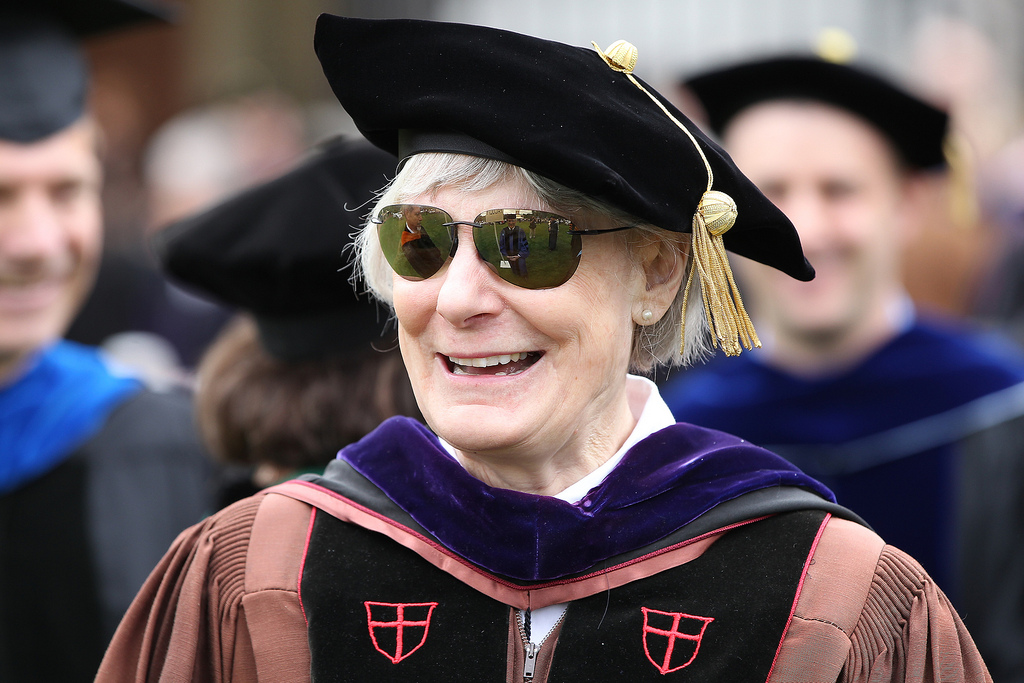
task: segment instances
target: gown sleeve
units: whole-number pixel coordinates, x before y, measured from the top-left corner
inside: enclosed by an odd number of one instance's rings
[[[770,679],[774,683],[805,683],[809,681],[859,683],[991,683],[991,677],[969,633],[949,601],[919,564],[904,552],[885,544],[875,533],[850,521],[832,519],[821,537],[803,583],[793,617]]]
[[[859,620],[850,638],[851,647],[841,681],[847,683],[894,681],[909,683],[980,683],[992,680],[972,638],[947,598],[915,560],[896,548],[886,546],[879,557],[869,593]]]
[[[255,680],[255,662],[241,604],[244,592],[246,556],[252,527],[262,496],[241,501],[181,533],[146,581],[119,626],[101,664],[96,681],[106,683],[164,681],[194,681],[198,683]]]

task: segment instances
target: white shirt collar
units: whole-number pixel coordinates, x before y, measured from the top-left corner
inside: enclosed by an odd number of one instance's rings
[[[599,485],[618,464],[630,448],[643,439],[658,431],[676,423],[671,411],[661,397],[656,385],[649,379],[633,375],[627,375],[626,391],[630,407],[634,415],[639,414],[636,425],[626,440],[616,453],[599,467],[575,483],[552,497],[571,503],[579,502],[590,490]],[[439,437],[440,445],[458,461],[455,457],[455,449],[448,443]]]

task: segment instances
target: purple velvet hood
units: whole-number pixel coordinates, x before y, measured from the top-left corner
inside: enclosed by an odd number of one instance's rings
[[[553,498],[491,487],[474,478],[442,448],[436,436],[417,421],[399,417],[390,419],[365,438],[341,451],[338,457],[370,481],[446,547],[487,570],[520,580],[551,580],[587,570],[608,558],[644,547],[676,531],[719,504],[756,490],[777,486],[803,487],[834,503],[834,497],[828,489],[776,455],[733,436],[683,423],[666,428],[635,444],[609,476],[575,505]]]

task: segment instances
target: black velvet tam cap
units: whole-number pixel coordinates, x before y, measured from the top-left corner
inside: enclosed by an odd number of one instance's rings
[[[170,19],[172,7],[163,3],[122,0],[0,0],[0,139],[20,143],[34,142],[57,132],[77,121],[84,113],[87,91],[88,71],[78,43],[80,39],[145,21]]]
[[[731,195],[739,211],[734,226],[724,234],[724,244],[730,250],[779,269],[800,280],[811,280],[814,271],[804,258],[794,226],[737,169],[729,157],[669,103],[647,86],[657,103],[627,73],[613,70],[597,51],[485,27],[412,20],[371,20],[322,15],[316,24],[315,49],[334,92],[364,135],[374,144],[401,156],[424,151],[455,151],[509,161],[614,206],[656,226],[678,232],[690,232],[696,208],[707,188],[708,172],[692,141],[665,112],[671,112],[698,141],[714,173],[714,189]]]
[[[245,191],[200,214],[171,224],[153,237],[153,246],[165,270],[176,280],[206,296],[254,314],[265,350],[284,360],[303,360],[367,345],[381,335],[387,315],[365,296],[357,297],[351,285],[346,251],[375,193],[395,173],[397,159],[362,140],[335,139],[324,144],[295,169],[274,180]]]
[[[808,56],[787,56],[749,62],[705,73],[685,80],[683,84],[695,94],[706,111],[711,128],[720,133],[737,114],[751,105],[770,100],[791,99],[819,101],[848,111],[864,119],[887,137],[908,166],[919,169],[941,168],[946,162],[943,151],[948,125],[948,117],[946,113],[903,90],[884,78],[861,67],[835,63]]]

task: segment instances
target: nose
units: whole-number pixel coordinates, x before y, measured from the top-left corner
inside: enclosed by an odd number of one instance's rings
[[[826,203],[817,193],[810,191],[792,192],[780,207],[797,229],[804,252],[808,253],[825,247],[829,238],[829,227],[830,219]]]
[[[44,192],[36,192],[28,191],[20,194],[0,210],[0,254],[5,260],[19,262],[30,262],[44,260],[62,252],[65,239],[64,231],[58,211]]]
[[[480,258],[473,240],[472,227],[464,225],[458,225],[458,246],[452,260],[438,277],[442,278],[439,289],[436,306],[437,312],[455,327],[465,327],[488,316],[495,315],[505,307],[499,291],[500,279]]]

